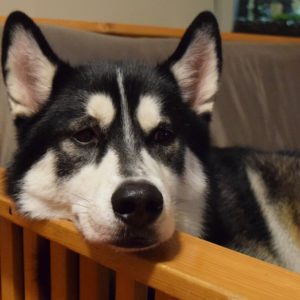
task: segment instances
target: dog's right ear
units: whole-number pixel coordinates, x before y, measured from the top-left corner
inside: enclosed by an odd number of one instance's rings
[[[217,92],[222,65],[222,61],[221,38],[217,21],[213,14],[209,12],[204,12],[199,14],[188,28],[182,38],[176,50],[164,64],[171,72],[174,76],[179,86],[184,101],[198,114],[210,114],[213,108],[213,102],[212,97]]]
[[[28,117],[38,112],[47,100],[50,94],[53,80],[59,65],[63,63],[60,60],[54,53],[47,42],[41,31],[38,27],[28,16],[21,12],[13,12],[7,19],[4,28],[2,47],[2,70],[12,111],[15,118],[20,117]]]

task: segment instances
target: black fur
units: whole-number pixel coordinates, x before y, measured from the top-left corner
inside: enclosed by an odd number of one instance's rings
[[[232,247],[232,243],[236,247],[242,248],[242,244],[238,246],[240,238],[257,243],[261,242],[267,245],[267,247],[271,247],[270,238],[270,234],[258,205],[249,184],[245,168],[247,157],[251,155],[253,150],[242,148],[226,148],[224,149],[212,148],[210,152],[209,160],[207,168],[210,181],[210,189],[207,214],[205,218],[206,222],[207,234],[206,239],[218,244]]]

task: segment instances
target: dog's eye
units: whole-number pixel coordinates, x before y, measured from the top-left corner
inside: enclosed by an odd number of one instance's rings
[[[78,142],[82,144],[88,144],[94,141],[96,137],[95,131],[91,128],[87,128],[80,131],[79,131],[73,135],[73,139]]]
[[[171,129],[167,128],[157,128],[153,133],[152,138],[155,143],[163,145],[168,145],[173,141],[175,137],[174,133]]]

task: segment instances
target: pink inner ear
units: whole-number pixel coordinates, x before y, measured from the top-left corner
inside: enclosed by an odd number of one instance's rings
[[[29,110],[33,112],[38,110],[39,106],[48,98],[51,89],[52,83],[56,68],[56,66],[51,63],[41,51],[37,43],[29,32],[26,31],[22,28],[16,28],[8,54],[8,59],[5,67],[9,70],[7,81],[7,84],[10,95]]]
[[[206,104],[209,99],[216,93],[218,86],[218,77],[217,58],[215,48],[215,43],[208,33],[204,31],[199,32],[183,56],[172,68],[175,76],[181,88],[184,100],[190,103],[193,108],[198,112],[203,112],[203,109],[208,107]]]

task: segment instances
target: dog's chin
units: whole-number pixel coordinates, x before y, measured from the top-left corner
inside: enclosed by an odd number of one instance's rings
[[[115,239],[115,240],[110,242],[110,246],[112,247],[116,250],[122,252],[138,252],[143,251],[154,248],[155,247],[161,243],[156,239],[149,239],[149,237],[144,237],[146,238],[140,237],[133,237],[130,239],[122,239],[124,238],[119,239]]]
[[[98,244],[107,245],[118,251],[123,252],[137,252],[147,250],[155,247],[162,243],[162,242],[155,230],[150,229],[145,227],[143,230],[138,230],[134,228],[129,228],[124,226],[113,232],[110,236],[105,238],[94,233],[93,235],[89,235],[82,233],[86,240],[93,244]]]
[[[124,227],[116,234],[109,244],[114,248],[120,251],[133,252],[141,251],[149,249],[157,246],[160,242],[157,235],[155,231],[151,229],[137,230],[136,228],[132,228]]]
[[[157,224],[152,224],[154,225],[139,228],[119,223],[112,227],[97,226],[93,225],[95,224],[85,223],[91,226],[82,226],[81,222],[76,222],[77,227],[80,231],[85,239],[90,243],[95,245],[100,244],[109,246],[120,252],[135,252],[144,251],[155,247],[163,243],[171,238],[174,234],[175,228],[169,226],[169,230],[160,230],[162,226],[157,226]]]

